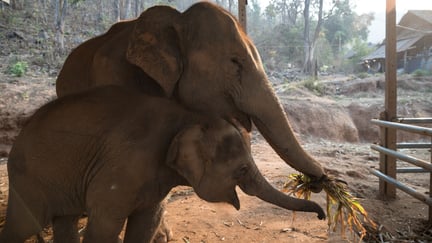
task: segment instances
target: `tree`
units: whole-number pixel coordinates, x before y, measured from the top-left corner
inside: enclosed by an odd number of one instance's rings
[[[304,21],[304,28],[303,32],[304,42],[304,55],[303,68],[303,72],[308,73],[309,73],[309,69],[311,68],[311,64],[310,62],[312,61],[310,43],[310,1],[312,0],[305,0],[305,4],[303,13]]]
[[[121,20],[128,19],[130,17],[131,9],[131,0],[123,0],[122,2],[121,0],[121,5],[120,18]]]
[[[362,38],[353,38],[350,42],[350,48],[343,51],[347,53],[345,55],[350,55],[349,59],[345,59],[343,64],[343,68],[345,71],[352,72],[365,71],[358,64],[362,62],[362,58],[366,56],[372,52],[374,48],[374,47],[369,45],[366,41],[361,39]]]
[[[353,39],[357,38],[366,41],[368,34],[368,27],[371,23],[373,19],[373,14],[365,14],[359,16],[354,12],[349,0],[333,0],[328,10],[324,11],[323,8],[324,0],[305,0],[304,13],[305,28],[304,33],[305,44],[304,51],[304,60],[305,60],[303,68],[305,73],[316,75],[316,64],[319,63],[316,59],[316,45],[320,38],[325,38],[328,46],[332,48],[333,56],[338,57],[342,56],[341,52],[344,45],[348,44]],[[316,11],[315,15],[310,14],[312,9]],[[312,35],[311,26],[315,27]]]
[[[23,9],[24,7],[24,3],[26,3],[22,0],[10,0],[10,2],[9,2],[13,10],[14,9]]]
[[[304,26],[305,24],[304,33],[304,59],[303,72],[310,75],[317,76],[317,61],[315,57],[315,48],[319,37],[321,32],[321,28],[323,23],[323,0],[318,0],[318,18],[317,23],[311,40],[310,35],[310,8],[311,0],[305,0],[304,12]]]
[[[316,74],[316,69],[321,65],[331,66],[342,62],[343,52],[353,39],[366,41],[368,33],[367,28],[373,19],[373,14],[358,15],[352,11],[349,0],[271,0],[264,10],[260,4],[261,0],[248,0],[247,10],[248,18],[248,34],[254,41],[263,59],[266,68],[274,68],[274,71],[286,71],[287,67],[293,67],[298,68],[308,74]],[[145,9],[157,4],[169,5],[183,11],[198,0],[65,0],[10,0],[15,8],[7,8],[18,11],[23,10],[37,20],[31,28],[36,34],[40,31],[46,31],[48,41],[51,35],[56,46],[55,51],[60,51],[64,53],[84,40],[103,33],[113,24],[119,20],[137,17]],[[238,7],[236,0],[211,0],[225,8],[236,16]],[[87,27],[82,28],[80,24]]]
[[[64,36],[65,19],[67,12],[68,4],[68,0],[54,0],[54,19],[56,40],[57,46],[57,50],[61,52],[65,51]]]
[[[297,22],[298,17],[301,12],[302,4],[303,0],[271,0],[269,5],[267,6],[265,11],[267,16],[274,19],[274,18],[278,17],[277,25],[278,24],[282,23],[284,24],[291,25],[295,25]]]
[[[371,23],[374,17],[372,13],[360,15],[360,16],[353,12],[349,2],[350,1],[337,1],[334,6],[333,10],[328,14],[324,23],[324,27],[325,37],[331,44],[334,54],[340,54],[343,45],[350,42],[354,38],[358,38],[365,41],[367,40],[368,32],[368,27]]]
[[[257,0],[249,0],[247,7],[247,11],[248,17],[247,26],[248,34],[251,36],[256,36],[261,34],[261,30],[263,29],[261,18],[261,9],[260,5]]]
[[[115,18],[116,23],[117,22],[121,20],[121,0],[114,0],[113,5],[113,10]]]

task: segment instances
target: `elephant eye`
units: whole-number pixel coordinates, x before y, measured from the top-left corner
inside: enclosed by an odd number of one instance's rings
[[[238,58],[234,57],[233,57],[229,60],[240,68],[242,68],[242,64],[240,60]]]
[[[230,60],[232,64],[233,63],[235,65],[236,69],[236,74],[239,79],[240,81],[241,79],[241,75],[243,67],[243,65],[241,61],[237,58],[236,57],[232,57]]]
[[[236,170],[233,177],[237,180],[241,178],[247,174],[249,170],[249,167],[246,165],[242,165],[241,167]]]

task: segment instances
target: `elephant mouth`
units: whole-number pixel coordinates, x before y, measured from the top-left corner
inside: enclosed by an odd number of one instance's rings
[[[238,210],[240,209],[240,202],[237,194],[235,190],[233,190],[233,193],[231,197],[230,195],[230,201],[228,203],[232,205],[232,207],[233,205],[235,209]]]
[[[222,196],[222,197],[215,194],[205,195],[201,194],[198,192],[197,191],[198,196],[207,201],[210,202],[216,203],[221,202],[227,203],[231,205],[237,210],[241,209],[240,208],[240,202],[237,194],[234,188],[232,191],[228,193],[228,196],[225,192],[224,195],[226,196]]]

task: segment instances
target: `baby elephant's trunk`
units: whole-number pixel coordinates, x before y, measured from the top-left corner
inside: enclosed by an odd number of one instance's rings
[[[273,187],[263,176],[254,165],[250,172],[241,182],[239,186],[247,194],[252,196],[256,196],[261,199],[272,204],[279,206],[286,209],[295,211],[314,212],[318,213],[318,219],[325,219],[326,216],[323,210],[317,203],[307,200],[294,198],[285,194],[278,190]]]

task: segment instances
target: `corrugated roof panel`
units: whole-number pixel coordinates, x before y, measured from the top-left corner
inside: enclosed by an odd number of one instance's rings
[[[398,40],[396,44],[397,53],[402,52],[407,50],[425,35],[421,34],[416,36],[415,37],[406,39]],[[379,48],[372,53],[367,56],[362,59],[364,60],[377,59],[381,58],[385,58],[385,45],[381,45]]]

